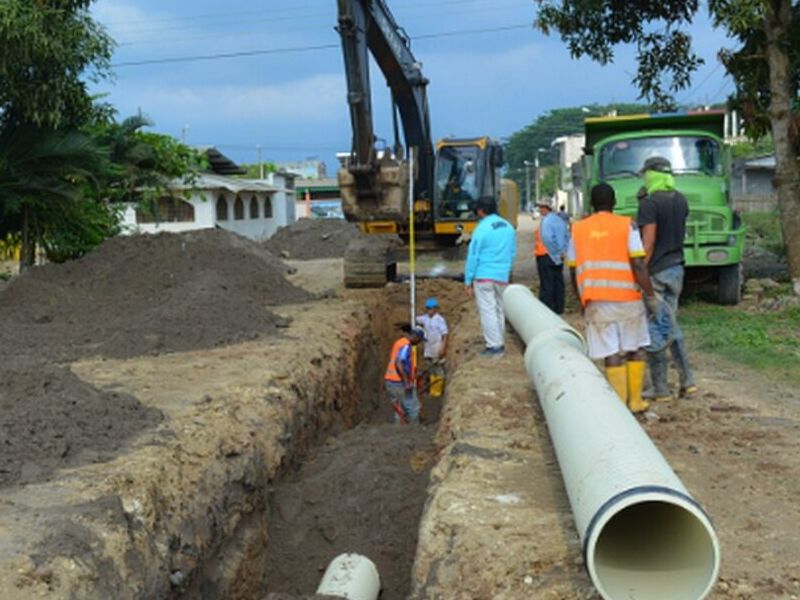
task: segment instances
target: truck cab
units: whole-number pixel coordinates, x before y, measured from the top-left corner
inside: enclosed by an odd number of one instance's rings
[[[670,160],[677,188],[687,199],[689,206],[684,249],[687,280],[696,282],[711,281],[716,282],[719,302],[723,304],[736,304],[740,300],[742,283],[741,266],[745,230],[733,209],[730,193],[730,149],[724,142],[725,111],[702,111],[691,113],[675,113],[586,119],[586,153],[584,157],[585,209],[588,213],[589,188],[600,182],[606,182],[615,189],[617,201],[615,212],[636,218],[638,207],[637,193],[644,182],[639,171],[647,158],[659,156]]]

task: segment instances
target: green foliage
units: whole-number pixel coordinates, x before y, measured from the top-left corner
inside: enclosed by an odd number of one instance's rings
[[[689,86],[692,75],[704,61],[692,51],[690,37],[685,31],[699,7],[699,0],[662,0],[658,2],[572,2],[561,0],[536,0],[540,5],[537,24],[544,33],[558,32],[574,57],[588,56],[601,64],[613,63],[615,47],[620,44],[636,45],[638,68],[634,81],[644,98],[648,99],[658,110],[673,110],[675,106],[672,94]]]
[[[747,366],[781,375],[795,382],[800,382],[800,305],[773,312],[748,313],[733,307],[725,307],[701,303],[692,303],[681,310],[681,322],[693,342],[702,350],[712,352]]]
[[[617,104],[601,105],[594,104],[584,107],[574,107],[554,109],[538,117],[533,123],[514,133],[505,142],[505,156],[507,167],[507,176],[517,182],[523,195],[525,191],[526,179],[524,160],[533,163],[539,147],[545,152],[539,152],[540,164],[544,166],[555,164],[557,158],[551,148],[552,141],[558,137],[583,132],[585,118],[592,116],[601,116],[615,110],[619,115],[647,112],[649,108],[640,104]],[[530,170],[531,184],[531,196],[533,196],[533,166]]]
[[[46,128],[56,128],[80,125],[93,113],[93,103],[84,79],[96,80],[107,75],[113,42],[101,26],[92,19],[88,10],[93,0],[2,0],[0,6],[0,123],[29,123]]]
[[[774,153],[774,144],[771,135],[766,135],[758,140],[749,140],[733,144],[731,148],[733,158],[752,158],[769,155]]]
[[[260,167],[258,163],[240,163],[240,166],[246,169],[246,173],[240,176],[241,178],[252,179],[256,179],[260,178]],[[275,173],[279,170],[276,164],[271,162],[263,162],[264,174]]]
[[[169,182],[178,180],[185,184],[192,184],[200,172],[209,166],[204,154],[178,141],[171,136],[142,130],[152,124],[149,119],[140,114],[117,122],[112,118],[98,121],[89,127],[90,132],[110,153],[110,166],[103,174],[101,184],[97,189],[97,199],[113,203],[124,202],[136,203],[146,210],[159,198],[169,194]]]
[[[744,224],[747,226],[747,238],[746,242],[749,247],[758,247],[763,248],[777,255],[781,255],[785,254],[785,246],[783,240],[780,226],[779,215],[774,212],[745,212],[741,215]]]

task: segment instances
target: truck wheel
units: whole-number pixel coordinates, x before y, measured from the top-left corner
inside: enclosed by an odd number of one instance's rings
[[[718,300],[721,305],[733,305],[737,304],[741,301],[743,281],[742,272],[742,266],[738,264],[724,266],[719,268],[718,283]]]

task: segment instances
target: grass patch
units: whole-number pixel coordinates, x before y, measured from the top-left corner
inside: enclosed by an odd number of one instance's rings
[[[11,276],[11,274],[6,272],[0,272],[0,281],[6,281],[10,280]]]
[[[758,313],[743,312],[734,307],[726,307],[700,303],[691,303],[681,308],[681,324],[696,347],[759,370],[770,372],[795,383],[800,383],[800,306],[795,306],[778,311]]]

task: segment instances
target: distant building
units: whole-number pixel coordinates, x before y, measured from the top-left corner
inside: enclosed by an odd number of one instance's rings
[[[317,180],[307,179],[301,179],[296,182],[296,218],[343,218],[340,190],[337,179],[326,178]]]
[[[231,174],[241,174],[244,170],[215,149],[204,149],[209,159],[211,172],[201,174],[191,185],[177,180],[170,187],[171,194],[159,199],[156,211],[146,211],[132,203],[126,205],[123,214],[122,226],[125,233],[179,232],[219,227],[255,240],[267,239],[280,227],[295,221],[295,208],[294,175],[286,173],[271,173],[265,181],[225,176]]]
[[[555,201],[556,207],[565,206],[568,213],[572,216],[578,216],[582,214],[583,201],[580,177],[581,171],[580,167],[586,138],[583,134],[572,134],[554,139],[551,144],[557,153],[557,164],[559,171]]]
[[[320,160],[306,160],[302,161],[281,162],[275,163],[279,170],[294,174],[300,178],[307,179],[324,179],[327,175],[327,168],[325,162]]]
[[[764,157],[745,159],[737,159],[733,165],[731,180],[731,195],[735,208],[745,211],[772,211],[777,209],[777,199],[774,189],[773,182],[775,171],[775,155],[764,156]]]

